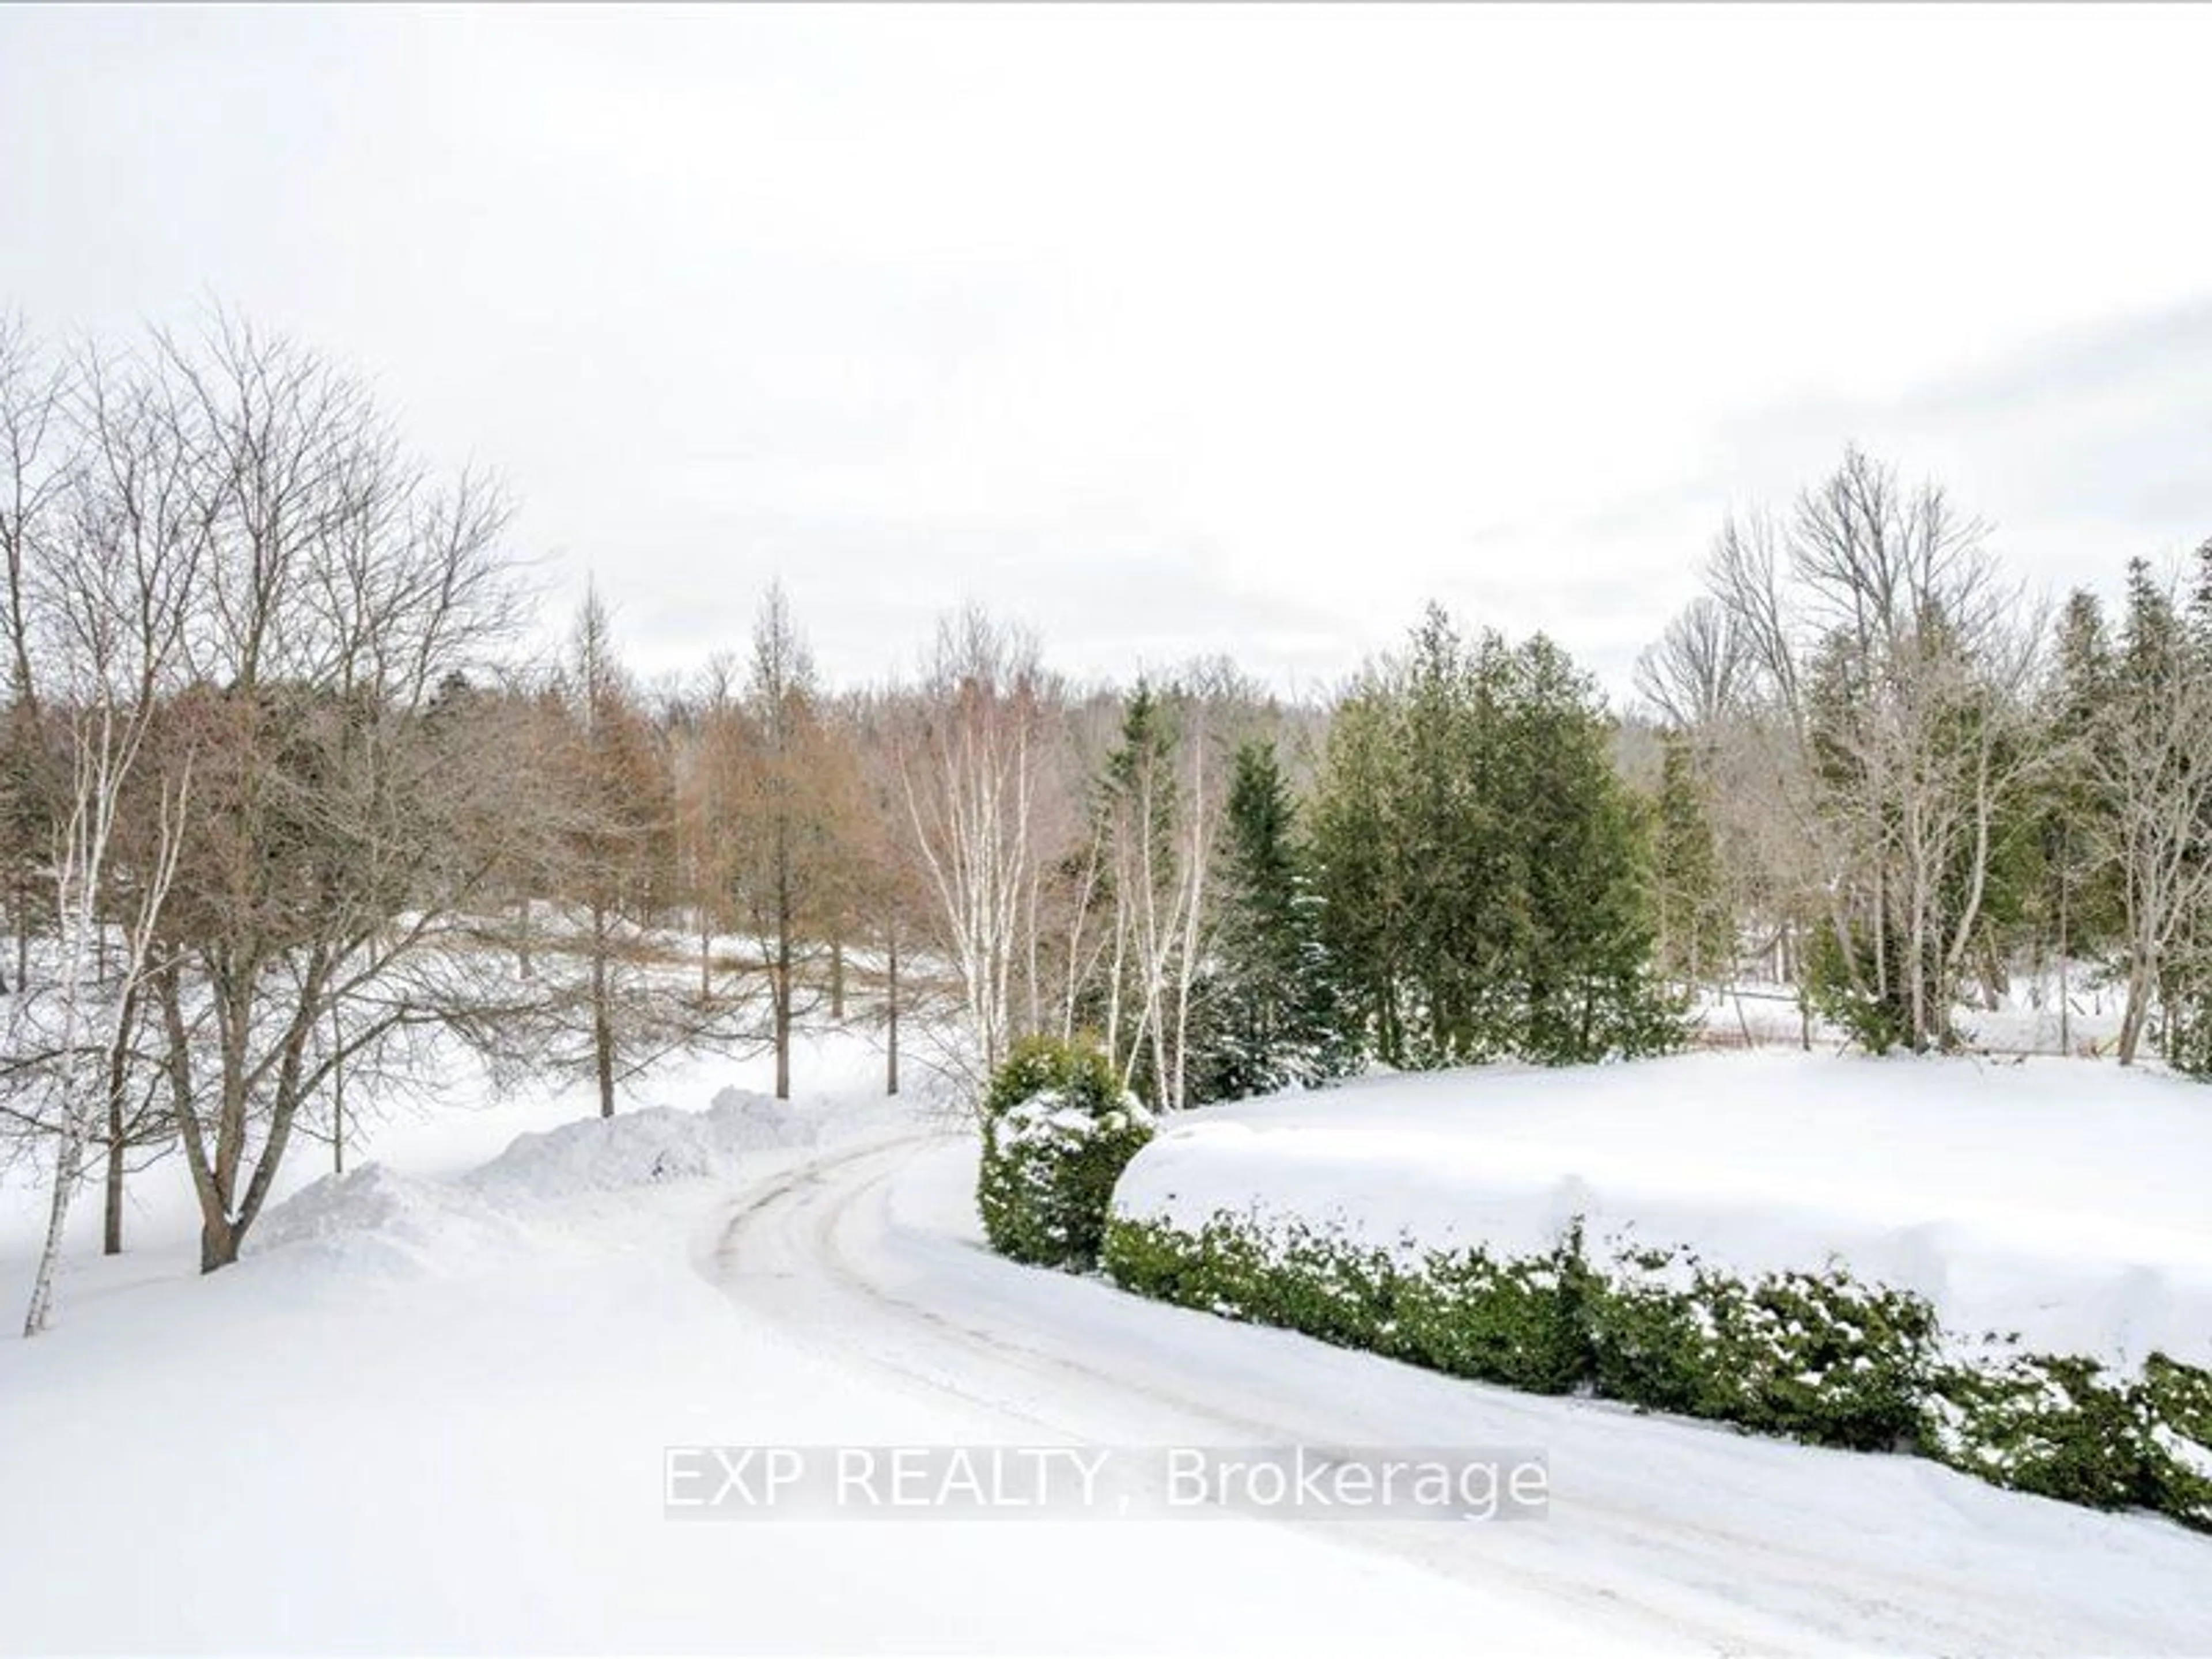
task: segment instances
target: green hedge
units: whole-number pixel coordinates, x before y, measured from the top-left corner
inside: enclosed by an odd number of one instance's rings
[[[981,1106],[982,1146],[976,1199],[988,1239],[995,1251],[1025,1263],[1086,1271],[1097,1263],[1115,1182],[1127,1164],[1153,1134],[1153,1117],[1134,1097],[1119,1085],[1109,1059],[1091,1046],[1036,1036],[1020,1042],[994,1075]]]
[[[2178,1362],[2160,1352],[2152,1354],[2136,1392],[2145,1425],[2146,1465],[2150,1501],[2154,1506],[2201,1529],[2212,1530],[2212,1372]]]
[[[1589,1336],[1580,1313],[1582,1271],[1577,1241],[1552,1252],[1525,1257],[1498,1257],[1480,1248],[1425,1253],[1416,1270],[1399,1276],[1392,1313],[1395,1328],[1395,1357],[1450,1374],[1545,1394],[1567,1393],[1585,1380],[1590,1370]]]
[[[1607,1396],[1814,1443],[1864,1450],[1897,1449],[1911,1445],[1919,1427],[1919,1401],[1934,1360],[1935,1321],[1926,1302],[1904,1292],[1862,1284],[1841,1270],[1774,1273],[1747,1280],[1709,1268],[1689,1251],[1620,1249],[1602,1273],[1591,1272],[1582,1309],[1590,1339],[1593,1387]]]
[[[2042,1354],[2014,1354],[1946,1366],[1935,1379],[1926,1407],[1923,1445],[1930,1456],[2001,1486],[2106,1510],[2152,1503],[2137,1391],[2090,1359]]]
[[[1555,1249],[1516,1258],[1483,1249],[1383,1251],[1329,1230],[1220,1212],[1192,1231],[1161,1220],[1115,1218],[1106,1226],[1101,1262],[1115,1283],[1139,1294],[1240,1320],[1280,1327],[1461,1376],[1547,1394],[1578,1391],[1814,1443],[1861,1450],[1918,1451],[1997,1484],[2100,1508],[2146,1505],[2212,1531],[2212,1373],[2154,1354],[2138,1380],[2117,1377],[2088,1360],[2002,1352],[1972,1362],[1947,1357],[1934,1310],[1922,1297],[1856,1279],[1842,1268],[1738,1277],[1711,1267],[1686,1249],[1640,1249],[1616,1240],[1594,1261],[1577,1224]]]

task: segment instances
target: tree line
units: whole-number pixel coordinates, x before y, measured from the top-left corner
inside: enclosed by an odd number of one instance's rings
[[[700,1048],[773,1055],[781,1095],[803,1030],[843,1020],[876,1033],[891,1093],[911,1047],[973,1092],[1024,1036],[1095,1041],[1120,1085],[1165,1111],[1392,1067],[1517,1058],[1565,1064],[1661,1051],[1684,1041],[1693,998],[1764,964],[1819,1015],[1877,1048],[1955,1044],[1959,1006],[2019,970],[2113,975],[2127,1002],[2118,1046],[2211,1070],[2212,550],[2185,584],[2136,564],[2117,617],[2082,592],[2048,620],[2001,573],[1980,524],[1856,452],[1790,507],[1723,526],[1708,587],[1638,665],[1644,711],[1622,720],[1557,644],[1466,627],[1437,606],[1326,702],[1286,702],[1220,659],[1122,684],[1079,684],[1049,669],[1036,636],[973,604],[945,616],[914,667],[854,688],[826,685],[781,589],[763,594],[750,634],[690,675],[646,686],[625,663],[616,617],[588,593],[557,649],[525,648],[536,611],[496,487],[417,459],[357,379],[296,343],[221,317],[197,335],[56,353],[16,321],[0,325],[0,526],[7,691],[0,730],[0,906],[6,915],[0,1149],[51,1170],[50,1232],[29,1324],[47,1317],[53,1261],[80,1188],[100,1190],[106,1249],[120,1249],[127,1181],[155,1158],[179,1164],[200,1206],[204,1267],[234,1261],[287,1162],[319,1148],[339,1167],[364,1111],[440,1087],[461,1043],[501,1079],[568,1076],[587,1085],[604,1113],[664,1058]]]
[[[1095,1038],[1122,1084],[1164,1109],[1338,1078],[1370,1059],[1424,1066],[1512,1052],[1558,1061],[1663,1047],[1677,1031],[1650,963],[1648,817],[1607,762],[1611,726],[1594,687],[1547,641],[1464,641],[1439,611],[1330,707],[1285,703],[1219,659],[1126,687],[1077,685],[1047,668],[1036,637],[972,605],[945,617],[915,672],[842,691],[824,686],[781,590],[768,590],[750,639],[682,681],[647,689],[626,666],[609,609],[588,595],[558,652],[523,649],[533,608],[496,486],[416,458],[356,377],[296,343],[222,315],[197,334],[55,352],[18,320],[0,324],[0,554],[5,560],[6,702],[0,732],[0,899],[7,916],[0,1147],[51,1160],[52,1212],[28,1327],[48,1317],[54,1261],[79,1188],[102,1188],[107,1249],[121,1249],[126,1181],[152,1158],[179,1160],[199,1205],[204,1269],[234,1261],[288,1159],[319,1145],[339,1168],[359,1115],[399,1093],[434,1091],[459,1041],[501,1077],[576,1076],[611,1114],[623,1086],[684,1048],[771,1052],[787,1093],[794,1032],[811,1019],[865,1018],[882,1036],[888,1091],[915,1035],[938,1069],[978,1082],[1026,1035]]]
[[[1938,484],[1906,485],[1894,467],[1851,449],[1832,475],[1802,491],[1787,509],[1731,517],[1717,535],[1705,592],[1674,620],[1638,665],[1638,685],[1657,736],[1656,892],[1661,969],[1677,983],[1723,987],[1753,962],[1796,991],[1806,1018],[1828,1017],[1871,1049],[1956,1048],[1962,1006],[1996,1006],[2020,970],[2054,981],[2062,1045],[2073,1048],[2071,993],[2090,977],[2117,987],[2123,1009],[2113,1050],[2128,1065],[2152,1047],[2184,1070],[2212,1070],[2212,541],[2185,568],[2160,572],[2142,556],[2128,561],[2117,615],[2087,586],[2052,611],[2003,573],[1985,523],[1961,511]]]

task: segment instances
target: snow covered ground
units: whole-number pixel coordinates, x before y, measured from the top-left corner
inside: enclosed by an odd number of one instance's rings
[[[576,1098],[386,1126],[362,1169],[276,1208],[241,1265],[204,1280],[193,1273],[187,1205],[163,1210],[151,1175],[131,1255],[74,1267],[56,1330],[34,1343],[0,1338],[0,1651],[1595,1651],[2212,1652],[2211,1545],[2149,1516],[2098,1515],[1992,1489],[1926,1463],[1774,1444],[1590,1401],[1528,1398],[1122,1296],[1102,1283],[1013,1267],[982,1249],[972,1212],[973,1146],[930,1117],[880,1101],[865,1044],[826,1042],[807,1054],[793,1109],[720,1091],[760,1086],[760,1067],[692,1066],[647,1095],[689,1109],[555,1128]],[[902,1443],[1540,1445],[1552,1460],[1551,1518],[1506,1526],[1261,1522],[671,1523],[661,1509],[667,1445]],[[1332,1112],[1466,1113],[1471,1079],[1383,1080],[1331,1097],[1207,1113],[1161,1147],[1324,1133]],[[1672,1062],[1654,1103],[1702,1097],[1735,1124],[1765,1091],[1820,1065],[1881,1087],[1836,1086],[1874,1114],[1902,1097],[1904,1068],[1754,1056]],[[0,1291],[27,1279],[28,1230],[18,1215],[0,1252]],[[1542,1128],[1530,1106],[1499,1113],[1497,1146],[1532,1148]],[[1982,1104],[2039,1121],[2033,1067]],[[1833,1180],[1888,1179],[1898,1160],[1869,1151]],[[2166,1152],[2176,1192],[2205,1166],[2187,1140]],[[1588,1180],[1606,1184],[1639,1168],[1632,1144]],[[1589,1074],[1601,1093],[1646,1070]],[[1707,1066],[1745,1067],[1740,1096]],[[2138,1091],[2095,1068],[2116,1101]]]
[[[2021,968],[1995,1008],[1961,1006],[1954,1012],[1957,1033],[1971,1048],[2001,1056],[2109,1056],[2114,1050],[2124,1013],[2124,988],[2104,964],[2076,961],[2037,972]],[[1703,1042],[1716,1048],[1796,1047],[1808,1036],[1796,993],[1781,982],[1746,979],[1722,991],[1703,991],[1693,1002],[1692,1018]],[[1848,1033],[1815,1016],[1810,1033],[1812,1045],[1837,1052],[1851,1047]]]
[[[706,1270],[731,1210],[807,1181],[811,1163],[890,1143],[902,1156],[942,1136],[929,1111],[881,1102],[864,1046],[824,1042],[806,1055],[794,1109],[737,1094],[698,1114],[662,1110],[534,1131],[472,1170],[488,1123],[549,1121],[560,1102],[392,1125],[374,1150],[391,1158],[307,1188],[270,1212],[240,1266],[204,1280],[196,1275],[186,1207],[149,1194],[131,1255],[74,1264],[55,1330],[34,1342],[0,1338],[0,1652],[1310,1651],[1448,1647],[1477,1627],[1513,1649],[1580,1649],[1587,1626],[1511,1594],[1479,1595],[1407,1565],[1255,1524],[672,1523],[663,1517],[665,1446],[1038,1441],[1035,1425],[944,1390],[883,1377],[854,1363],[842,1340],[808,1346],[717,1292]],[[758,1067],[692,1066],[649,1091],[708,1105],[723,1088],[763,1083]],[[28,1193],[18,1189],[2,1283],[11,1297],[29,1276]]]
[[[2212,1218],[2203,1181],[2212,1164],[2212,1090],[2171,1078],[2082,1061],[1887,1059],[1763,1050],[1558,1071],[1504,1068],[1362,1080],[1337,1091],[1214,1108],[1170,1126],[1125,1175],[1116,1198],[1124,1211],[1196,1225],[1219,1210],[1335,1222],[1367,1243],[1437,1248],[1480,1243],[1515,1255],[1547,1249],[1578,1215],[1595,1245],[1617,1237],[1651,1246],[1690,1245],[1710,1264],[1741,1273],[1845,1263],[1861,1278],[1916,1290],[1931,1299],[1948,1331],[2017,1333],[2030,1349],[2088,1355],[2129,1366],[2155,1348],[2194,1364],[2212,1364]]]
[[[1060,1431],[1101,1443],[1539,1445],[1549,1449],[1553,1504],[1546,1522],[1467,1528],[1363,1524],[1275,1528],[1285,1540],[1330,1541],[1570,1622],[1577,1652],[1618,1644],[1666,1651],[2084,1654],[2212,1652],[2212,1603],[2200,1593],[2212,1545],[2156,1516],[2103,1515],[1996,1489],[1920,1460],[1848,1454],[1748,1437],[1721,1427],[1640,1415],[1606,1401],[1539,1397],[1458,1381],[1297,1336],[1146,1302],[1091,1281],[1015,1267],[984,1252],[972,1210],[973,1150],[957,1142],[866,1150],[738,1209],[720,1243],[719,1273],[733,1299],[811,1346],[914,1387],[963,1399],[1040,1432]],[[1421,1632],[1417,1647],[1518,1653],[1534,1638],[1489,1616]],[[1297,1589],[1307,1565],[1285,1554],[1255,1584],[1214,1590],[1255,1610]],[[1340,1626],[1312,1633],[1313,1644],[1371,1654],[1398,1649],[1380,1627],[1344,1644]]]

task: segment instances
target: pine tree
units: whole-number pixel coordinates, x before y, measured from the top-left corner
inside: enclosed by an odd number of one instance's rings
[[[2189,623],[2192,635],[2200,649],[2212,652],[2212,538],[2209,538],[2196,549],[2194,574],[2188,603]]]
[[[2118,666],[2124,694],[2144,695],[2177,672],[2183,645],[2181,629],[2171,594],[2160,585],[2147,560],[2139,556],[2130,560],[2127,568],[2125,611]]]
[[[1320,904],[1294,836],[1295,806],[1271,743],[1253,743],[1237,750],[1224,827],[1214,955],[1206,988],[1203,1030],[1195,1059],[1196,1102],[1239,1098],[1296,1086],[1310,1086],[1342,1075],[1356,1064],[1358,1048],[1346,1031],[1320,928]]]

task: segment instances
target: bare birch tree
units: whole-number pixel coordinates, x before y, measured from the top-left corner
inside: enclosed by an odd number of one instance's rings
[[[900,786],[915,850],[933,900],[936,938],[960,984],[963,1040],[951,1061],[970,1076],[985,1075],[1003,1059],[1024,1023],[1014,989],[1038,927],[1034,896],[1041,857],[1039,827],[1048,763],[1049,696],[1033,636],[991,620],[978,606],[941,622],[918,699],[897,739]]]
[[[51,1084],[58,1127],[49,1217],[25,1324],[27,1336],[42,1332],[52,1316],[56,1271],[95,1122],[112,1115],[127,1070],[127,1051],[182,846],[191,781],[189,762],[155,784],[133,847],[132,797],[183,642],[188,596],[206,550],[201,526],[183,507],[178,478],[188,463],[147,400],[116,393],[112,374],[94,360],[83,377],[82,445],[70,478],[66,534],[30,549],[13,588],[40,622],[38,645],[55,678],[53,703],[64,711],[71,778],[51,860],[56,922]],[[110,1148],[110,1212],[120,1200],[113,1146]]]
[[[125,874],[114,860],[122,801],[139,758],[150,710],[102,698],[73,718],[74,785],[52,862],[58,936],[54,998],[60,1012],[52,1083],[58,1126],[48,1218],[24,1326],[26,1337],[44,1332],[52,1316],[56,1276],[75,1194],[82,1177],[85,1150],[107,1095],[106,1084],[129,1036],[131,1011],[154,954],[159,916],[173,878],[189,790],[188,773],[164,794],[156,833],[160,858],[151,867]],[[120,944],[112,954],[104,936],[118,898],[113,889],[127,884],[134,890],[124,902]]]
[[[1222,799],[1212,723],[1225,697],[1188,686],[1162,696],[1141,682],[1127,703],[1120,744],[1108,757],[1101,793],[1099,831],[1112,909],[1103,975],[1104,1040],[1127,1088],[1142,1082],[1157,1107],[1172,1110],[1188,1104],[1194,997],[1205,970],[1210,865],[1219,831]]]

